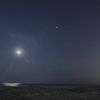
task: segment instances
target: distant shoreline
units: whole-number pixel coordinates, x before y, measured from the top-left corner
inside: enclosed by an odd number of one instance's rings
[[[31,83],[8,83],[7,82],[8,86],[12,85],[13,87],[14,85],[15,84],[15,86],[23,86],[36,87],[65,87],[63,88],[67,87],[65,88],[72,87],[100,87],[100,85],[88,84],[45,84],[41,83],[43,84],[37,83],[38,84],[34,83],[36,84]],[[1,83],[0,82],[0,86],[7,86],[5,84],[7,83]]]

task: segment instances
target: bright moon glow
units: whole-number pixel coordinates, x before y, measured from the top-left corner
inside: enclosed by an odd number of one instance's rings
[[[21,56],[24,52],[22,48],[17,48],[15,49],[15,53],[17,56]]]
[[[22,53],[22,51],[20,50],[16,50],[16,54],[19,55],[23,54]]]

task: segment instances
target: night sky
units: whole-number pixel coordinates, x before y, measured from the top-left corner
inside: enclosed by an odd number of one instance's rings
[[[29,82],[36,83],[63,83],[72,84],[76,83],[81,84],[90,84],[94,83],[96,84],[100,84],[100,1],[98,0],[63,0],[25,0],[21,1],[15,0],[11,1],[0,1],[0,82],[22,82],[31,83]],[[24,52],[20,55],[15,54],[15,48],[21,48]]]

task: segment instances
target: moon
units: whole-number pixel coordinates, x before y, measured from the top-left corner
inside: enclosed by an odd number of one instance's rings
[[[22,48],[16,48],[15,50],[15,54],[16,56],[20,56],[23,55],[24,51]]]
[[[19,48],[17,51],[16,49],[16,54],[19,55],[23,54],[22,53],[22,52]]]

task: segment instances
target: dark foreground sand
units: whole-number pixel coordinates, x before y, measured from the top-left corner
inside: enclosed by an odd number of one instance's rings
[[[66,88],[62,87],[64,88],[60,87],[59,88],[57,87],[27,87],[29,86],[25,87],[8,87],[0,86],[0,100],[100,100],[100,90],[99,88],[95,88],[81,87],[64,87]]]

